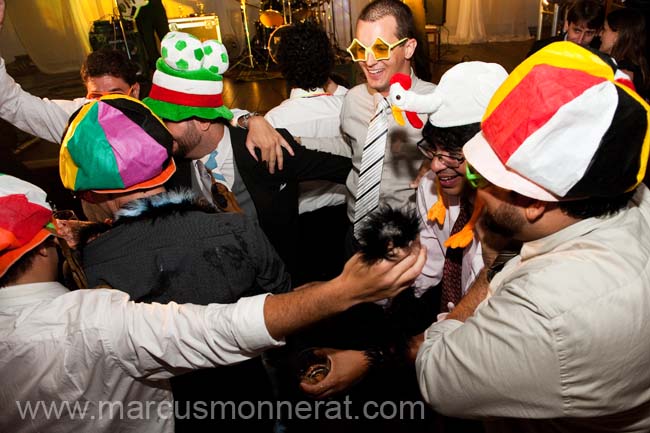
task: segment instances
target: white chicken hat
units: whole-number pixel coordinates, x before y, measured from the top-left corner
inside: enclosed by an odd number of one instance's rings
[[[425,94],[418,94],[409,90],[410,79],[405,81],[398,73],[391,80],[391,85],[388,97],[396,120],[399,124],[404,124],[403,117],[400,122],[401,111],[405,111],[410,121],[409,112],[422,113],[430,113],[429,122],[437,127],[451,127],[471,124],[480,122],[491,99],[495,92],[508,76],[506,71],[500,64],[471,61],[457,64],[443,74],[437,87],[433,92]]]

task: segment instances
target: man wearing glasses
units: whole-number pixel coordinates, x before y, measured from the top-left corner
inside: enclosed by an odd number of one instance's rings
[[[484,263],[481,245],[473,231],[480,209],[475,199],[477,195],[466,178],[466,163],[461,147],[480,131],[480,122],[491,97],[507,76],[507,72],[498,64],[478,62],[466,62],[454,66],[442,76],[439,84],[431,97],[433,106],[438,105],[438,109],[431,114],[423,132],[423,138],[416,147],[431,161],[431,169],[421,180],[417,193],[417,207],[421,226],[420,241],[427,246],[428,255],[426,265],[415,284],[417,296],[429,288],[437,285],[442,293],[440,312],[448,312],[457,304],[476,278]]]
[[[648,358],[648,305],[650,282],[650,206],[647,188],[641,183],[647,168],[649,137],[648,118],[650,107],[631,89],[618,81],[620,74],[609,60],[570,42],[546,46],[515,69],[491,99],[481,125],[481,132],[462,148],[477,181],[482,177],[477,195],[484,203],[487,226],[524,243],[519,254],[507,263],[482,294],[475,294],[472,288],[445,320],[429,327],[417,356],[418,379],[423,396],[437,411],[450,415],[485,419],[486,431],[513,432],[646,432],[650,430],[650,404]]]
[[[466,178],[466,163],[461,147],[480,131],[480,121],[490,99],[494,92],[508,75],[500,65],[480,62],[467,62],[456,65],[444,74],[434,92],[430,95],[432,108],[438,106],[423,129],[423,139],[416,145],[421,153],[431,161],[431,169],[422,179],[417,191],[417,210],[420,221],[420,242],[427,247],[427,262],[414,284],[415,298],[407,304],[409,309],[407,313],[401,312],[400,317],[409,317],[414,332],[420,332],[435,320],[438,312],[447,312],[468,290],[484,266],[481,244],[469,229],[469,239],[454,242],[453,246],[448,246],[448,240],[468,226],[473,225],[479,210],[476,206],[476,193]],[[327,349],[333,367],[324,380],[315,385],[304,382],[300,385],[305,392],[315,397],[325,398],[345,390],[367,375],[371,368],[367,351]],[[450,431],[477,431],[475,425],[452,419],[444,419]],[[394,352],[390,348],[386,353]]]
[[[389,93],[390,79],[395,74],[400,73],[410,76],[412,81],[411,90],[417,93],[429,93],[436,89],[434,85],[417,78],[410,67],[417,44],[412,13],[405,4],[397,0],[378,0],[368,4],[360,13],[356,28],[356,37],[348,49],[353,61],[357,62],[363,72],[367,82],[351,89],[346,96],[341,113],[341,123],[343,132],[352,149],[353,169],[348,177],[346,184],[351,194],[348,198],[348,216],[352,224],[364,218],[363,212],[371,212],[376,206],[377,200],[364,209],[355,209],[358,188],[363,164],[364,148],[368,149],[366,141],[371,120],[378,112],[378,106]],[[382,161],[375,162],[384,167],[380,170],[378,200],[395,208],[413,206],[415,199],[414,191],[410,184],[416,177],[423,158],[414,144],[421,138],[421,131],[410,126],[401,128],[389,114],[389,110],[378,115],[386,116],[387,130]],[[348,248],[353,249],[357,241],[349,236]],[[363,193],[368,188],[361,188]]]

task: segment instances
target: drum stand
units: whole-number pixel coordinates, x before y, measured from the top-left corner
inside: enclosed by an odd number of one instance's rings
[[[324,21],[324,28],[327,33],[335,55],[335,61],[338,63],[345,63],[349,58],[348,53],[340,48],[337,40],[336,27],[336,22],[334,18],[334,7],[333,0],[325,0],[320,2],[318,6],[319,10],[318,15],[322,14]],[[347,7],[350,7],[349,2]],[[327,8],[325,5],[327,3]]]
[[[255,66],[255,61],[252,53],[250,33],[249,31],[248,20],[246,9],[246,0],[241,0],[240,3],[242,20],[245,36],[247,47],[247,55],[245,55],[230,68],[233,68],[240,65],[249,67],[254,70]],[[248,62],[248,64],[245,63]]]
[[[124,19],[122,15],[122,13],[119,7],[117,0],[114,0],[114,6],[117,11],[117,13],[120,29],[122,36],[126,53],[129,60],[132,60],[131,51],[128,44],[126,33],[124,27],[123,21]]]

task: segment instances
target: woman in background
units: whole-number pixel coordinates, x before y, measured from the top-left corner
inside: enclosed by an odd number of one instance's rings
[[[648,83],[650,72],[646,55],[646,29],[644,16],[638,10],[623,8],[611,12],[607,15],[601,35],[601,42],[600,51],[613,57],[620,68],[630,76],[638,92],[644,99],[648,99]]]

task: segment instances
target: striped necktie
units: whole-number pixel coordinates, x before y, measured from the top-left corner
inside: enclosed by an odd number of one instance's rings
[[[369,124],[368,132],[363,150],[356,197],[355,208],[354,233],[356,238],[363,222],[367,215],[374,211],[378,206],[381,180],[386,143],[388,131],[388,122],[385,111],[389,106],[388,101],[382,97],[377,103],[375,113]]]
[[[454,248],[448,247],[446,251],[441,284],[442,284],[441,311],[449,311],[447,306],[449,302],[457,305],[463,295],[462,290],[462,265],[464,248]],[[450,233],[451,236],[459,232],[468,222],[473,210],[472,204],[463,196],[460,202],[460,211]]]

